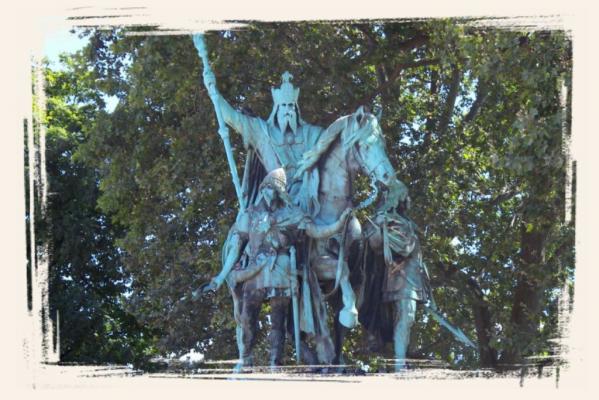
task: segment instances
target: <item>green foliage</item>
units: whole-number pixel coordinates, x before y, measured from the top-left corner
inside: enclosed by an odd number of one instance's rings
[[[48,237],[50,253],[50,307],[53,318],[60,311],[61,361],[92,362],[141,363],[153,352],[154,342],[150,330],[140,325],[134,316],[125,310],[124,303],[130,274],[123,268],[120,251],[114,243],[119,231],[97,207],[99,175],[95,169],[78,161],[74,155],[86,136],[103,104],[100,92],[94,87],[91,72],[87,70],[79,57],[63,58],[65,71],[45,70],[47,109],[44,118],[47,125],[46,142],[47,172],[49,188],[47,218],[36,220],[36,229],[42,241]]]
[[[441,359],[456,367],[494,366],[516,362],[529,355],[554,354],[549,339],[557,336],[556,309],[559,291],[574,274],[574,226],[564,220],[566,149],[563,144],[569,132],[569,107],[564,114],[560,105],[561,84],[571,87],[571,43],[564,32],[523,32],[477,27],[459,19],[403,22],[334,23],[256,23],[243,30],[207,34],[207,44],[220,91],[234,105],[266,118],[273,107],[269,88],[279,84],[282,71],[289,70],[300,88],[301,117],[322,127],[364,105],[381,111],[388,151],[400,178],[410,187],[411,216],[421,228],[425,258],[433,281],[437,302],[455,324],[478,341],[480,356],[465,348],[431,320],[420,317],[412,333],[411,356]],[[107,215],[112,237],[103,236],[119,255],[107,265],[120,265],[131,282],[125,304],[138,323],[153,330],[160,352],[184,352],[193,346],[215,358],[236,357],[231,299],[223,288],[213,300],[191,300],[191,292],[220,269],[220,248],[236,213],[236,200],[212,106],[201,81],[201,64],[189,36],[125,36],[123,30],[90,32],[90,44],[71,68],[77,79],[54,85],[66,94],[83,96],[70,105],[56,104],[48,122],[55,137],[69,138],[73,156],[51,156],[98,174],[72,177],[77,185],[87,185],[88,199],[79,203],[88,214]],[[348,338],[349,358],[368,362],[367,339],[360,329]],[[99,246],[90,235],[74,254],[97,254]],[[105,111],[101,95],[115,95],[120,100],[114,112]],[[241,141],[232,135],[234,150],[240,171],[244,157]],[[60,192],[79,197],[87,193],[79,188],[63,187]],[[106,279],[113,283],[120,278],[107,274]]]

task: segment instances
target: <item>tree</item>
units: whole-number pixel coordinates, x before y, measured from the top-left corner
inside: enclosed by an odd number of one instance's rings
[[[61,58],[62,70],[53,70],[44,65],[47,107],[43,122],[47,125],[46,142],[46,166],[49,190],[46,217],[36,216],[36,230],[39,234],[38,241],[48,243],[50,267],[50,313],[53,317],[60,313],[61,361],[87,362],[138,363],[153,352],[152,330],[139,324],[133,315],[124,310],[124,299],[128,292],[129,273],[123,268],[120,249],[114,243],[119,231],[96,205],[99,195],[97,170],[82,163],[77,159],[76,153],[104,104],[101,93],[94,85],[92,73],[85,68],[80,55]]]
[[[408,184],[413,205],[411,215],[421,229],[424,253],[434,283],[436,300],[448,316],[479,342],[479,356],[464,348],[432,321],[420,318],[412,336],[411,356],[441,359],[460,367],[513,365],[531,356],[554,353],[550,339],[557,335],[556,305],[564,283],[573,281],[574,225],[563,218],[566,157],[563,134],[568,135],[569,111],[560,106],[561,85],[571,88],[571,40],[561,31],[518,32],[474,26],[470,21],[456,19],[402,22],[280,23],[253,23],[246,29],[206,35],[219,89],[233,105],[265,118],[271,111],[270,87],[278,85],[281,72],[289,70],[301,88],[300,105],[303,118],[322,127],[364,105],[381,112],[389,153],[401,179]],[[131,277],[127,309],[145,326],[155,330],[161,352],[183,352],[194,346],[214,357],[236,356],[231,302],[223,289],[213,301],[192,301],[190,293],[220,268],[220,247],[236,213],[236,201],[211,104],[201,82],[201,64],[189,36],[125,36],[123,29],[110,32],[93,31],[82,61],[98,94],[117,96],[120,104],[110,113],[97,104],[93,120],[75,152],[100,179],[97,204],[115,230],[112,239],[126,274]],[[358,329],[350,341],[353,357],[371,358]],[[233,145],[239,169],[244,158],[242,144],[234,134]]]

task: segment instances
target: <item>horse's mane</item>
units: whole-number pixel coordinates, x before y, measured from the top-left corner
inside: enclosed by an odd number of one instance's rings
[[[348,126],[341,132],[342,141],[345,149],[348,149],[357,143],[355,142],[363,141],[368,137],[374,135],[382,139],[382,132],[377,119],[373,114],[365,113],[361,115],[353,114],[349,116]]]
[[[321,156],[329,151],[333,143],[339,140],[345,152],[357,143],[365,140],[373,134],[379,138],[382,138],[382,133],[376,117],[372,114],[359,111],[355,113],[341,117],[334,122],[329,128],[322,133],[317,142],[317,146],[318,150],[308,150],[304,156],[312,158],[315,163]]]

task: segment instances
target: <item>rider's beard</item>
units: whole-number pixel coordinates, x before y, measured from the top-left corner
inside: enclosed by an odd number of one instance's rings
[[[297,132],[297,118],[291,117],[291,116],[287,118],[288,122],[288,126],[294,134]]]
[[[283,133],[287,131],[288,129],[290,130],[295,134],[296,134],[298,125],[296,117],[288,114],[284,114],[279,120],[279,127]]]

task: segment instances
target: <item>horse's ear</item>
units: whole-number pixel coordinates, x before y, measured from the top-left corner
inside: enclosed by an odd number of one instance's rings
[[[358,108],[355,113],[357,124],[361,127],[366,123],[371,120],[371,116],[372,114],[369,106],[365,106],[363,105]]]
[[[356,122],[357,122],[359,126],[361,121],[362,123],[362,118],[364,115],[364,106],[360,106],[354,113],[355,119],[356,117]]]

